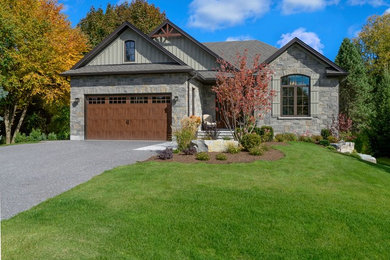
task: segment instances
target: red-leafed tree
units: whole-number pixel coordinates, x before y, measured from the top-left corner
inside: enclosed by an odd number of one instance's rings
[[[270,87],[270,83],[273,72],[268,65],[260,62],[260,55],[256,55],[252,64],[248,64],[247,51],[246,49],[243,54],[237,53],[234,65],[222,59],[218,60],[217,78],[216,85],[212,88],[216,95],[218,105],[217,110],[221,116],[222,120],[225,125],[231,132],[234,136],[236,140],[240,141],[244,134],[251,133],[258,120],[262,118],[271,108],[271,102],[275,92]]]

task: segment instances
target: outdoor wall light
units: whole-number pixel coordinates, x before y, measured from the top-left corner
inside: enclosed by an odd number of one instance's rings
[[[80,98],[75,98],[75,102],[78,103],[80,102]]]
[[[178,96],[174,96],[174,101],[177,102],[178,100]]]

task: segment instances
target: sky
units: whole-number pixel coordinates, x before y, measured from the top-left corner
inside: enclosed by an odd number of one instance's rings
[[[390,13],[390,0],[282,0],[278,1],[268,0],[151,0],[147,1],[160,8],[161,11],[165,11],[167,16],[170,20],[199,41],[203,42],[256,39],[279,48],[296,36],[333,61],[336,56],[340,45],[344,37],[352,38],[356,37],[369,16]],[[92,6],[105,9],[107,3],[117,4],[126,0],[59,0],[63,5],[63,11],[69,18],[73,26],[77,25],[80,20],[85,16]]]

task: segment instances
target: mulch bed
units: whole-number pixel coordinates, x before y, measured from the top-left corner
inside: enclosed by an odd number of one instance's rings
[[[274,149],[270,148],[268,152],[267,150],[263,155],[259,156],[255,156],[251,155],[247,152],[243,151],[237,154],[233,154],[225,153],[227,160],[222,161],[220,160],[216,160],[215,156],[220,153],[213,152],[207,153],[211,156],[209,161],[204,161],[196,160],[195,155],[174,154],[172,159],[164,160],[159,159],[157,156],[154,156],[145,161],[171,162],[190,163],[200,163],[219,164],[242,163],[247,163],[260,160],[267,161],[275,161],[280,159],[284,157],[284,155],[281,151]],[[284,143],[273,142],[264,143],[269,146],[276,145],[288,145]]]

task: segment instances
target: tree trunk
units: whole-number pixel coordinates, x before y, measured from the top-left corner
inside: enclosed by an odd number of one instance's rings
[[[17,125],[13,135],[11,143],[14,143],[15,142],[15,138],[18,133],[19,133],[20,129],[25,117],[26,113],[27,113],[28,105],[24,106],[21,114]]]
[[[13,109],[11,112],[8,106],[6,106],[4,116],[4,120],[6,135],[6,144],[10,144],[11,143],[12,133],[12,128],[14,121],[16,113],[17,106],[15,105],[14,104]]]

